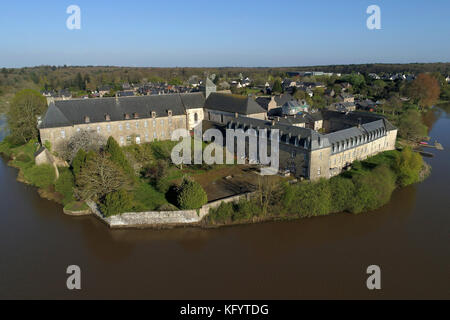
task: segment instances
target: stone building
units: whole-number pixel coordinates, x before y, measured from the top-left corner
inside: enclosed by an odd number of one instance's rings
[[[251,98],[242,96],[214,92],[213,87],[206,98],[206,92],[125,97],[55,101],[50,104],[47,112],[39,126],[41,142],[49,141],[56,152],[67,140],[81,130],[94,131],[106,138],[112,136],[121,146],[133,143],[139,144],[156,140],[170,140],[173,130],[181,128],[191,130],[203,123],[203,130],[210,127],[239,129],[279,129],[280,152],[279,156],[280,170],[287,170],[297,177],[302,177],[313,180],[321,178],[329,178],[338,174],[356,160],[361,160],[386,150],[394,150],[398,130],[383,117],[359,112],[351,112],[323,111],[312,113],[305,112],[301,115],[267,118],[267,111]]]
[[[263,139],[269,139],[271,129],[279,129],[279,169],[283,172],[287,170],[295,176],[313,180],[332,177],[339,174],[356,160],[363,160],[380,152],[395,149],[397,130],[392,124],[383,117],[370,114],[356,113],[343,113],[331,111],[325,111],[317,114],[313,117],[305,119],[306,122],[313,121],[306,128],[293,125],[279,119],[268,121],[253,118],[243,117],[231,119],[227,122],[217,123],[218,127],[243,130],[254,129],[259,133],[259,129],[267,129],[268,136]],[[323,133],[320,133],[312,127],[319,127]]]
[[[203,93],[193,93],[191,94],[178,94],[109,98],[56,101],[50,104],[46,114],[39,126],[41,142],[49,141],[56,151],[61,148],[63,142],[81,130],[94,131],[107,138],[111,136],[118,141],[121,146],[134,142],[139,143],[170,139],[173,130],[181,128],[187,129],[189,125],[186,114],[186,110],[194,110],[193,115],[195,119],[195,110],[202,109],[204,102]],[[202,115],[198,114],[198,121],[202,120]]]

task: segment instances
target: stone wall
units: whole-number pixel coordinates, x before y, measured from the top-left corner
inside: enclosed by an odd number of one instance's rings
[[[175,226],[187,225],[199,223],[209,212],[210,209],[218,207],[223,202],[236,202],[244,198],[249,199],[252,193],[248,193],[218,200],[207,204],[198,210],[159,211],[139,212],[135,212],[125,213],[110,217],[104,217],[99,210],[97,205],[93,201],[88,201],[87,203],[93,214],[99,218],[111,228],[143,228],[152,227]]]

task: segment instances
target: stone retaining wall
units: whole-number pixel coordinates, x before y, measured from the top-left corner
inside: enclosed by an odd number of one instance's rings
[[[199,223],[209,212],[210,209],[218,207],[223,202],[236,202],[243,198],[248,199],[251,197],[252,193],[248,193],[218,200],[207,204],[198,210],[161,211],[139,212],[135,212],[125,213],[110,217],[104,217],[94,202],[87,202],[88,205],[95,216],[96,216],[112,228],[128,228],[135,227],[139,228],[165,226],[187,225]]]

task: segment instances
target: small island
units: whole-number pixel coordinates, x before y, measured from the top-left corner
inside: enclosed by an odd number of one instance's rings
[[[423,73],[410,80],[402,79],[403,90],[373,76],[353,73],[341,76],[295,74],[296,79],[276,79],[255,96],[250,85],[233,92],[217,89],[218,80],[207,78],[193,92],[183,93],[121,95],[108,91],[103,97],[73,98],[47,96],[30,89],[19,91],[12,100],[7,117],[9,134],[0,144],[0,152],[10,158],[9,164],[19,169],[18,180],[37,187],[41,196],[63,204],[65,213],[74,216],[92,214],[113,228],[171,227],[185,225],[201,227],[214,227],[237,224],[304,218],[346,212],[355,214],[376,209],[388,203],[394,190],[424,180],[431,170],[415,148],[428,136],[421,117],[437,100],[440,90],[436,75]],[[207,130],[224,133],[228,130],[279,132],[278,171],[272,175],[263,175],[259,156],[253,162],[249,154],[252,145],[250,135],[244,141],[245,157],[234,157],[233,163],[173,163],[171,154],[180,141],[172,141],[173,131],[184,129],[192,134],[192,159],[196,153],[226,154],[225,140],[220,144],[207,138]],[[369,97],[386,97],[382,103],[370,101]],[[263,136],[271,143],[274,136]],[[315,80],[311,91],[311,80]]]

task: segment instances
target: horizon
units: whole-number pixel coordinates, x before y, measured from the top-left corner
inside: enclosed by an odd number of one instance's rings
[[[377,65],[403,65],[426,64],[449,64],[450,60],[448,61],[422,62],[407,62],[403,63],[397,62],[388,63],[382,62],[373,63],[369,62],[365,63],[334,64],[314,65],[307,65],[263,66],[142,66],[120,65],[88,65],[90,64],[82,65],[57,65],[47,64],[37,65],[33,65],[18,67],[6,67],[0,66],[0,68],[14,69],[31,68],[50,67],[65,68],[63,67],[72,68],[143,68],[166,69],[178,69],[182,68],[193,69],[208,69],[245,68],[254,69],[277,68],[315,68],[322,67],[347,66]]]
[[[282,68],[297,66],[307,67],[336,65],[433,63],[450,61],[450,44],[444,40],[449,38],[450,22],[446,17],[450,3],[444,0],[439,0],[430,5],[421,1],[360,1],[337,3],[330,0],[319,4],[289,0],[278,5],[266,0],[243,2],[232,1],[226,4],[202,0],[191,2],[173,0],[170,7],[160,2],[143,2],[135,0],[122,4],[99,1],[92,3],[85,0],[67,1],[46,0],[38,3],[6,2],[0,14],[0,28],[3,32],[0,56],[0,67],[11,68],[35,67],[44,65],[73,66],[107,66],[149,68]],[[380,29],[368,29],[368,21],[371,15],[367,10],[373,3],[380,7]],[[80,9],[79,29],[72,18],[74,11],[67,10],[74,4]],[[69,28],[69,23],[75,23],[74,29]]]

